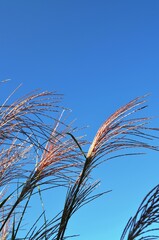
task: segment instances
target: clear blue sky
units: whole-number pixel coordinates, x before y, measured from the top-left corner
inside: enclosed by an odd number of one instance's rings
[[[92,139],[96,131],[102,122],[121,105],[138,96],[148,93],[152,94],[149,98],[149,109],[145,110],[145,115],[159,115],[159,13],[159,0],[135,0],[131,1],[105,0],[27,0],[0,0],[0,80],[12,79],[1,93],[2,98],[21,83],[24,83],[19,93],[24,94],[34,89],[39,88],[43,90],[55,90],[65,95],[63,105],[73,110],[72,119],[77,118],[76,124],[80,127],[90,125],[86,132],[88,140]],[[112,193],[101,198],[80,210],[74,217],[69,226],[69,234],[80,234],[79,240],[118,239],[128,219],[133,213],[146,193],[159,182],[158,170],[159,164],[159,155],[149,152],[147,156],[133,157],[109,161],[96,171],[94,177],[102,180],[100,191],[112,189]],[[159,121],[156,120],[154,124],[159,127]],[[49,204],[56,202],[53,197]]]

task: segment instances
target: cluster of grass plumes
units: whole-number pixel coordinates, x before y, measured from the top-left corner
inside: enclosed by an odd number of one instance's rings
[[[123,106],[107,119],[99,129],[87,152],[83,150],[83,145],[89,144],[81,137],[74,137],[78,129],[62,120],[64,109],[60,107],[61,95],[50,92],[34,92],[10,104],[7,103],[11,96],[0,106],[0,185],[1,189],[0,198],[0,234],[1,239],[18,239],[18,234],[24,221],[24,217],[28,208],[31,199],[36,193],[42,201],[42,191],[52,188],[63,187],[67,190],[65,202],[63,208],[53,219],[49,220],[45,214],[45,209],[29,230],[24,232],[24,239],[37,240],[47,239],[62,240],[66,238],[66,229],[70,219],[77,210],[84,205],[108,192],[108,191],[97,194],[93,193],[99,184],[99,181],[90,182],[91,174],[94,169],[104,161],[115,157],[130,155],[127,150],[131,149],[131,154],[141,153],[141,151],[136,152],[136,149],[150,149],[158,151],[158,147],[150,143],[156,137],[151,132],[158,131],[158,129],[149,128],[147,125],[151,118],[134,118],[132,116],[146,107],[145,96],[136,99]],[[39,219],[43,218],[43,223],[39,226]],[[12,191],[7,191],[10,187]],[[135,217],[133,221],[135,227]]]
[[[13,216],[17,212],[19,212],[19,207],[22,202],[29,200],[37,187],[41,185],[45,188],[49,183],[52,187],[63,186],[67,186],[70,181],[77,175],[81,166],[81,154],[77,146],[73,140],[68,138],[68,133],[73,133],[75,130],[71,126],[64,123],[57,117],[60,113],[61,109],[58,104],[61,99],[61,95],[51,92],[34,92],[22,98],[9,105],[8,102],[11,96],[0,106],[0,146],[1,150],[0,157],[0,176],[1,198],[1,202],[0,206],[1,210],[1,225],[0,229],[2,239],[4,235],[10,236],[10,231],[8,231],[8,235],[6,230],[11,228],[5,227],[14,223],[16,227],[15,234],[12,232],[12,238],[15,239],[24,215],[24,211],[22,211],[19,223],[13,221]],[[11,186],[13,192],[6,197],[8,191],[4,191]],[[19,182],[17,189],[13,189],[13,182]],[[80,140],[81,145],[85,143],[84,141]],[[23,208],[26,210],[27,205]],[[48,119],[48,123],[44,122]],[[56,119],[54,116],[56,113]]]

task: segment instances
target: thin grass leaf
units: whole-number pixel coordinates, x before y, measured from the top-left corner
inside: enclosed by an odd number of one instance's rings
[[[15,214],[14,214],[12,226],[12,231],[11,240],[15,240],[15,226],[16,222],[15,218]]]
[[[23,210],[21,214],[21,216],[16,228],[14,235],[14,239],[16,239],[17,234],[20,228],[20,226],[21,224],[26,211],[31,197],[32,196],[32,192],[31,191],[30,195],[29,195],[27,200],[23,208]]]
[[[47,231],[47,218],[46,217],[44,204],[41,191],[40,186],[36,187],[38,188],[38,191],[39,195],[42,208],[43,212],[44,222],[45,227],[45,231]],[[44,239],[47,240],[46,236],[45,234]]]
[[[35,233],[37,226],[37,225],[39,221],[42,217],[44,214],[44,212],[42,212],[40,216],[37,218],[35,222],[30,229],[24,238],[25,239],[29,239],[29,234],[31,236]],[[44,224],[45,224],[45,223],[44,222]]]

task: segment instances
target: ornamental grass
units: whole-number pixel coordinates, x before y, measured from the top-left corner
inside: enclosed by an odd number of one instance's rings
[[[4,240],[11,239],[21,239],[40,240],[44,239],[63,240],[67,238],[66,231],[69,222],[73,214],[83,206],[110,191],[95,194],[95,190],[101,182],[96,180],[92,181],[92,173],[98,165],[111,159],[118,157],[141,154],[147,149],[158,151],[159,149],[153,142],[157,137],[158,133],[158,128],[149,127],[149,123],[152,119],[148,117],[138,117],[139,113],[147,106],[147,96],[139,97],[131,101],[119,109],[106,120],[98,130],[91,144],[81,136],[80,137],[78,128],[74,127],[72,122],[68,124],[64,116],[67,110],[61,106],[62,95],[52,92],[41,92],[35,91],[21,98],[10,103],[13,95],[19,89],[17,89],[0,105],[0,185],[1,189],[0,196],[0,238]],[[158,185],[148,193],[139,207],[134,217],[131,217],[122,233],[121,240],[146,239],[158,239],[157,231],[158,227],[152,227],[159,223],[159,188]],[[51,219],[47,219],[44,207],[42,213],[28,230],[22,231],[25,221],[26,212],[29,211],[29,205],[31,200],[34,195],[38,195],[43,206],[42,192],[57,188],[62,188],[66,189],[66,193],[64,205],[60,212]],[[39,220],[43,219],[42,223],[39,227]],[[23,233],[23,237],[19,237],[19,233]]]

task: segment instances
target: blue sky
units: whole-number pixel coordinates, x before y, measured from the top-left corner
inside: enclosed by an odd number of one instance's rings
[[[131,1],[103,0],[46,0],[23,1],[19,0],[0,0],[0,80],[12,79],[1,91],[1,97],[5,97],[22,82],[23,84],[18,94],[22,95],[34,89],[57,91],[64,94],[63,105],[72,109],[72,119],[76,118],[76,124],[80,127],[90,125],[86,131],[87,139],[91,140],[99,127],[105,119],[119,107],[135,97],[151,92],[149,99],[149,108],[145,110],[145,115],[158,116],[159,112],[158,104],[159,100],[159,70],[158,66],[159,60],[159,0],[135,0]],[[94,177],[102,180],[100,190],[114,190],[109,194],[83,208],[73,218],[69,226],[71,234],[80,234],[79,240],[112,239],[118,239],[128,219],[135,210],[146,193],[159,182],[158,172],[159,162],[157,153],[148,152],[147,156],[133,157],[109,161],[94,173]],[[154,124],[158,127],[159,121],[155,119]]]

